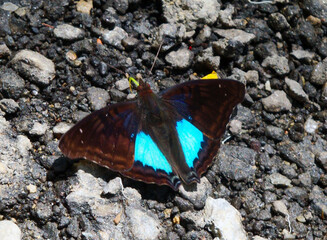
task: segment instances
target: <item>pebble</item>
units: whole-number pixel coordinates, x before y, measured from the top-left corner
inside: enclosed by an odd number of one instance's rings
[[[187,31],[194,30],[198,27],[198,24],[206,24],[210,25],[216,22],[219,12],[220,8],[220,4],[215,0],[197,0],[181,1],[175,2],[172,5],[170,0],[163,0],[162,3],[163,15],[167,22],[172,23],[183,23],[186,27]]]
[[[112,100],[118,102],[122,101],[128,97],[125,93],[120,91],[116,89],[110,89],[109,93]]]
[[[27,189],[29,193],[36,193],[37,191],[37,186],[30,184],[26,186],[26,190]]]
[[[271,95],[267,97],[262,99],[262,103],[264,107],[265,110],[269,112],[273,112],[290,111],[292,107],[292,105],[290,101],[287,97],[285,92],[281,90],[274,91]]]
[[[105,107],[110,98],[109,94],[106,90],[99,88],[95,87],[91,87],[87,89],[87,97],[90,103],[92,111],[97,110],[98,110]]]
[[[219,17],[218,15],[219,22],[220,22],[225,26],[230,28],[235,27],[235,23],[232,18],[234,13],[235,13],[235,9],[233,5],[232,4],[228,4],[226,8],[224,10],[220,10],[219,13]]]
[[[315,54],[312,52],[306,50],[298,49],[297,50],[293,50],[291,53],[292,56],[299,60],[306,60],[306,62],[310,62],[314,58]]]
[[[126,78],[122,78],[124,79],[118,80],[115,84],[116,88],[120,91],[123,91],[129,88],[130,87],[129,80]]]
[[[323,62],[319,62],[318,64],[314,66],[314,68],[311,73],[310,82],[314,84],[321,85],[325,84],[327,81],[327,58],[325,58]]]
[[[104,187],[103,192],[104,194],[117,195],[123,188],[122,181],[120,177],[116,177],[108,182],[108,184]]]
[[[28,132],[32,135],[41,136],[45,134],[45,133],[49,128],[47,123],[44,123],[34,122],[33,126],[31,130]]]
[[[72,126],[72,124],[70,124],[63,122],[59,122],[61,123],[55,124],[57,125],[53,127],[53,131],[54,135],[59,136],[60,136],[66,133]]]
[[[85,33],[83,30],[73,26],[69,24],[61,24],[63,25],[59,25],[54,29],[54,33],[55,37],[65,40],[69,40],[70,41],[82,39],[85,35]]]
[[[301,85],[297,82],[287,77],[286,76],[285,81],[287,87],[288,93],[291,97],[300,102],[305,102],[309,101],[309,97],[308,96],[304,91]]]
[[[4,220],[0,221],[0,239],[3,240],[21,240],[22,236],[21,230],[19,228],[14,222],[7,220]]]
[[[276,74],[280,76],[284,75],[290,72],[290,70],[287,58],[283,56],[273,55],[274,56],[269,56],[264,59],[261,65],[264,67],[270,68],[273,69]]]
[[[172,65],[173,68],[180,69],[185,69],[191,66],[194,55],[192,51],[191,51],[186,48],[183,47],[176,51],[172,51],[168,54],[166,55],[165,59],[168,63]]]
[[[101,32],[101,35],[103,39],[103,42],[117,48],[121,50],[124,50],[124,48],[122,44],[122,40],[128,37],[128,33],[123,29],[119,27],[116,26],[113,30],[108,30],[106,29]]]
[[[318,186],[314,186],[312,190],[309,195],[309,198],[311,202],[310,204],[312,208],[316,214],[316,216],[318,216],[323,219],[324,219],[324,215],[327,211],[327,199],[322,189]]]
[[[220,36],[225,38],[228,40],[238,41],[239,42],[243,44],[247,44],[251,42],[255,37],[255,35],[251,33],[248,33],[242,30],[238,29],[215,29],[214,32],[215,33]]]
[[[218,154],[218,158],[219,160],[217,164],[218,170],[224,177],[228,179],[232,179],[236,181],[251,181],[251,179],[254,179],[255,173],[255,168],[254,168],[257,152],[249,148],[244,147],[240,147],[228,145],[222,145]]]
[[[90,12],[93,7],[93,0],[79,0],[76,5],[76,10],[79,12],[84,13],[90,15]]]
[[[287,20],[283,14],[279,13],[273,13],[269,16],[268,21],[269,25],[276,31],[278,32],[286,30],[290,28],[290,24],[287,21]]]
[[[242,122],[236,119],[234,119],[230,121],[229,126],[230,126],[229,129],[232,134],[237,135],[241,134],[242,128]]]
[[[250,70],[248,71],[244,74],[245,82],[251,84],[251,83],[256,85],[259,84],[259,75],[258,71],[254,70]]]
[[[316,17],[321,19],[322,21],[326,23],[327,21],[327,8],[325,0],[307,0],[303,2],[303,6],[305,10],[306,10],[312,15]]]
[[[212,47],[208,47],[198,55],[196,59],[196,63],[199,69],[203,68],[204,69],[219,69],[220,63],[220,56],[214,56]]]
[[[52,80],[54,79],[55,75],[55,66],[53,62],[39,53],[34,51],[28,50],[21,50],[13,58],[10,63],[13,68],[22,76],[26,77],[33,82],[40,85],[49,85]]]
[[[307,119],[304,125],[304,128],[307,133],[312,134],[313,134],[318,130],[319,124],[318,122],[314,120],[311,117]]]
[[[23,78],[16,74],[16,72],[9,68],[8,68],[2,67],[4,68],[0,68],[0,90],[5,96],[9,98],[18,99],[21,95],[25,87],[25,82]]]
[[[28,156],[29,154],[29,150],[33,149],[32,148],[32,144],[30,140],[30,139],[23,135],[18,135],[17,138],[17,143],[16,141],[17,149],[18,149],[20,154],[23,156]]]
[[[237,239],[242,240],[246,240],[247,236],[242,224],[242,217],[240,213],[229,203],[224,199],[214,199],[210,197],[206,201],[203,213],[199,215],[204,217],[200,219],[196,223],[202,227],[207,226],[209,230],[213,235],[213,236],[228,240],[233,240]]]
[[[0,43],[0,59],[4,59],[9,57],[11,56],[11,52],[10,50],[5,43]],[[0,72],[1,74],[1,70]]]
[[[4,10],[9,12],[13,12],[17,10],[19,7],[17,5],[10,2],[4,2],[1,6],[0,8]]]
[[[283,215],[284,216],[288,216],[289,214],[287,207],[283,201],[281,200],[277,200],[272,203],[273,209],[276,212]]]
[[[266,128],[265,132],[267,137],[271,138],[277,141],[282,141],[283,139],[284,134],[284,130],[278,127],[272,126],[273,125],[268,125]]]
[[[316,157],[316,161],[322,166],[325,171],[327,171],[327,152],[325,151],[323,152],[319,152]]]
[[[16,113],[19,109],[19,107],[18,103],[17,103],[12,99],[4,99],[0,100],[0,109],[3,111],[7,114],[12,114]]]
[[[212,192],[212,186],[206,177],[202,177],[200,183],[195,185],[195,189],[189,188],[185,188],[182,184],[179,190],[179,191],[182,197],[188,200],[193,204],[196,209],[202,209],[204,206],[207,198]]]
[[[125,210],[126,214],[129,219],[129,223],[131,234],[132,232],[133,239],[138,240],[148,239],[149,240],[156,240],[163,229],[161,228],[160,223],[156,216],[148,213],[139,209],[137,209],[129,207]]]
[[[278,187],[292,187],[291,180],[279,173],[274,173],[270,175],[269,178],[272,184]]]

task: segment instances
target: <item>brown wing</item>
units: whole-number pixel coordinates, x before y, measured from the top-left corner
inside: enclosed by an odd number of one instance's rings
[[[176,86],[165,91],[161,95],[165,102],[175,108],[182,117],[189,121],[201,131],[205,136],[202,148],[198,154],[198,158],[194,162],[194,168],[199,176],[201,176],[211,164],[214,157],[220,145],[220,140],[224,133],[231,114],[235,106],[243,101],[245,93],[245,86],[241,83],[234,80],[214,79],[212,80],[200,80],[187,82]]]
[[[136,102],[125,102],[106,107],[92,113],[80,121],[67,132],[60,140],[59,147],[65,156],[73,159],[76,158],[84,158],[92,161],[102,166],[104,166],[116,171],[126,171],[132,168],[134,161],[134,151],[135,139],[138,127],[139,121],[136,111]]]

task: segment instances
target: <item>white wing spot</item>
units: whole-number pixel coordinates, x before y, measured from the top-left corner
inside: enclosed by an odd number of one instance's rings
[[[81,144],[84,144],[84,142],[85,141],[81,140]]]
[[[83,131],[83,130],[80,128],[79,130],[82,135]]]
[[[221,88],[221,84],[219,84],[219,88]]]
[[[108,117],[108,113],[107,112],[105,116]]]

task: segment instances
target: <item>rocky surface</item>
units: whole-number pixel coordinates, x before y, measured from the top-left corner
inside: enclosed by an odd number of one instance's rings
[[[326,239],[327,185],[327,31],[326,0],[287,1],[281,0],[257,4],[253,1],[234,1],[198,0],[186,1],[104,0],[56,1],[6,0],[0,2],[0,239],[219,239]],[[226,133],[227,143],[222,145],[211,166],[194,188],[181,186],[177,193],[168,188],[134,181],[85,160],[71,160],[63,157],[58,148],[58,140],[63,133],[88,113],[112,103],[127,101],[135,97],[135,89],[131,93],[125,72],[134,77],[139,73],[148,81],[155,92],[209,73],[215,70],[222,77],[233,78],[246,84],[247,93]],[[149,72],[161,43],[162,47],[152,73]]]

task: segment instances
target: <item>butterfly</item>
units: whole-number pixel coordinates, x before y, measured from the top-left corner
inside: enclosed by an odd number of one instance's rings
[[[59,147],[64,155],[72,159],[85,158],[135,180],[169,186],[176,191],[182,182],[187,185],[200,181],[200,177],[212,163],[214,157],[220,146],[220,140],[224,133],[231,114],[235,106],[243,101],[246,87],[240,82],[234,80],[214,79],[196,80],[183,83],[170,88],[156,95],[151,89],[148,83],[141,80],[137,89],[138,95],[136,100],[114,104],[93,112],[80,121],[63,135],[59,143]]]

